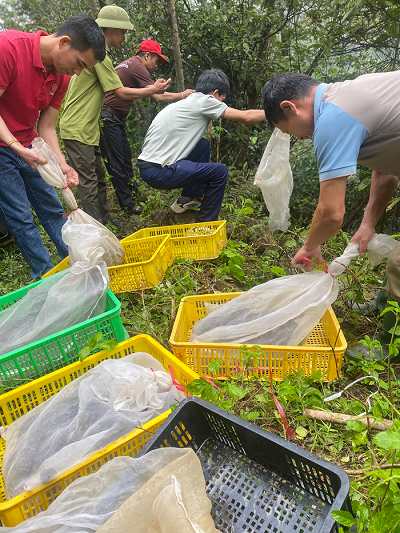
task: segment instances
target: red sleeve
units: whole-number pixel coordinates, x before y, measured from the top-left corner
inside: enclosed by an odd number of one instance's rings
[[[60,82],[59,86],[56,91],[52,99],[49,104],[49,106],[58,110],[60,109],[65,95],[67,91],[71,76],[63,75]]]
[[[3,37],[0,32],[0,90],[6,90],[10,83],[12,79],[13,74],[15,70],[16,58],[16,52],[15,48],[11,42],[4,36]]]

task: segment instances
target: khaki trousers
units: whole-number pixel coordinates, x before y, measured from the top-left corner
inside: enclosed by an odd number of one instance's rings
[[[386,269],[387,283],[385,288],[389,296],[389,300],[391,299],[395,301],[400,302],[400,242],[393,249],[389,256],[388,256]]]
[[[75,140],[64,140],[64,144],[68,155],[69,164],[79,174],[79,184],[78,186],[79,196],[83,210],[105,226],[111,217],[107,201],[107,197],[104,166],[102,162],[100,148],[97,146],[90,146]]]

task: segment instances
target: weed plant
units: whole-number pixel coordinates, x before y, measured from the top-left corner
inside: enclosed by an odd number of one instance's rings
[[[351,499],[357,522],[352,515],[339,512],[334,517],[344,526],[352,526],[354,531],[374,533],[394,533],[400,530],[400,369],[395,357],[398,353],[398,341],[393,337],[390,364],[367,359],[344,363],[341,378],[327,384],[319,372],[307,377],[301,372],[285,377],[283,381],[273,383],[273,390],[284,410],[297,444],[343,467],[351,477]],[[256,285],[278,277],[298,273],[290,264],[291,258],[306,236],[313,207],[296,193],[293,224],[285,234],[268,230],[268,215],[259,190],[252,185],[252,174],[245,168],[232,171],[220,217],[228,221],[228,242],[217,259],[204,261],[176,260],[168,270],[161,284],[150,290],[118,295],[122,305],[122,317],[124,325],[131,336],[147,332],[169,350],[168,340],[180,301],[185,296],[221,292],[245,291]],[[245,351],[240,372],[223,380],[216,380],[217,388],[202,377],[187,388],[208,401],[285,438],[286,432],[270,391],[269,379],[260,379],[249,367],[257,366],[257,354]],[[333,306],[348,343],[363,339],[367,346],[376,346],[375,335],[381,326],[381,317],[363,315],[351,309],[352,304],[368,302],[375,297],[384,277],[384,266],[372,268],[366,259],[353,260],[349,269],[339,278],[340,294]],[[141,185],[141,192],[149,197],[141,217],[129,217],[120,210],[110,186],[109,199],[113,216],[125,222],[124,229],[115,232],[120,239],[144,227],[194,222],[196,214],[192,212],[174,216],[169,207],[178,193],[150,190]],[[31,282],[28,268],[14,244],[0,248],[0,295],[17,289]],[[305,409],[329,411],[356,416],[369,409],[366,398],[376,392],[371,398],[370,416],[379,421],[388,420],[394,423],[387,431],[377,431],[358,420],[353,420],[341,425],[309,418],[304,413]],[[351,238],[351,234],[341,231],[323,247],[323,256],[329,261],[341,254]],[[324,403],[324,398],[340,391],[357,378],[364,378],[332,402]],[[39,225],[42,236],[55,264],[59,261],[54,247]],[[98,348],[103,340],[94,338],[81,357]],[[219,374],[218,360],[209,367],[215,377]],[[399,307],[393,304],[394,312],[399,316]],[[398,322],[393,333],[400,334]]]

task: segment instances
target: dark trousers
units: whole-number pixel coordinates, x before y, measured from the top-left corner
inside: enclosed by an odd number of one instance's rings
[[[132,193],[136,196],[139,194],[137,182],[133,180],[132,160],[131,151],[125,128],[125,120],[120,119],[109,111],[103,110],[101,117],[103,121],[102,135],[100,141],[100,147],[108,172],[110,175],[115,192],[121,208],[128,207],[132,202]]]
[[[0,217],[0,237],[7,235],[8,235],[9,231],[7,226],[4,220]]]
[[[64,140],[64,144],[67,152],[70,166],[78,173],[79,177],[78,191],[83,210],[102,224],[106,225],[111,218],[107,201],[107,195],[105,177],[105,172],[103,167],[100,149],[98,146],[87,145],[75,140]]]
[[[228,170],[226,166],[220,163],[210,163],[210,145],[206,138],[202,138],[190,154],[186,158],[175,163],[169,167],[153,166],[144,169],[140,169],[140,174],[143,180],[152,188],[168,190],[182,187],[182,196],[196,198],[200,198],[204,197],[196,222],[203,222],[217,220],[224,196],[225,187],[227,182]]]

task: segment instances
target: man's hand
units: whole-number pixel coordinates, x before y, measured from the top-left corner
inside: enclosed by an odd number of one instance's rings
[[[71,167],[66,163],[60,163],[60,167],[67,181],[67,185],[70,187],[77,186],[79,183],[79,178],[77,172]]]
[[[362,257],[366,254],[368,244],[372,238],[375,233],[375,229],[367,224],[361,224],[359,228],[350,241],[350,243],[354,243],[359,245],[359,253]]]
[[[163,94],[168,88],[170,84],[171,80],[171,78],[167,79],[169,80],[161,79],[156,80],[154,84],[153,83],[153,88],[155,88],[156,89],[155,94]]]
[[[313,271],[313,264],[301,258],[303,256],[311,260],[315,260],[319,263],[323,263],[323,258],[321,254],[320,246],[318,246],[313,250],[308,249],[305,245],[296,253],[291,262],[292,265],[297,268],[300,268],[307,271]]]
[[[18,143],[13,143],[10,148],[21,157],[29,167],[33,170],[37,170],[39,164],[43,165],[47,164],[47,160],[39,156],[34,150],[27,148],[22,145]]]
[[[186,90],[182,92],[183,99],[187,98],[189,95],[194,93],[196,91],[192,89],[186,89]]]

